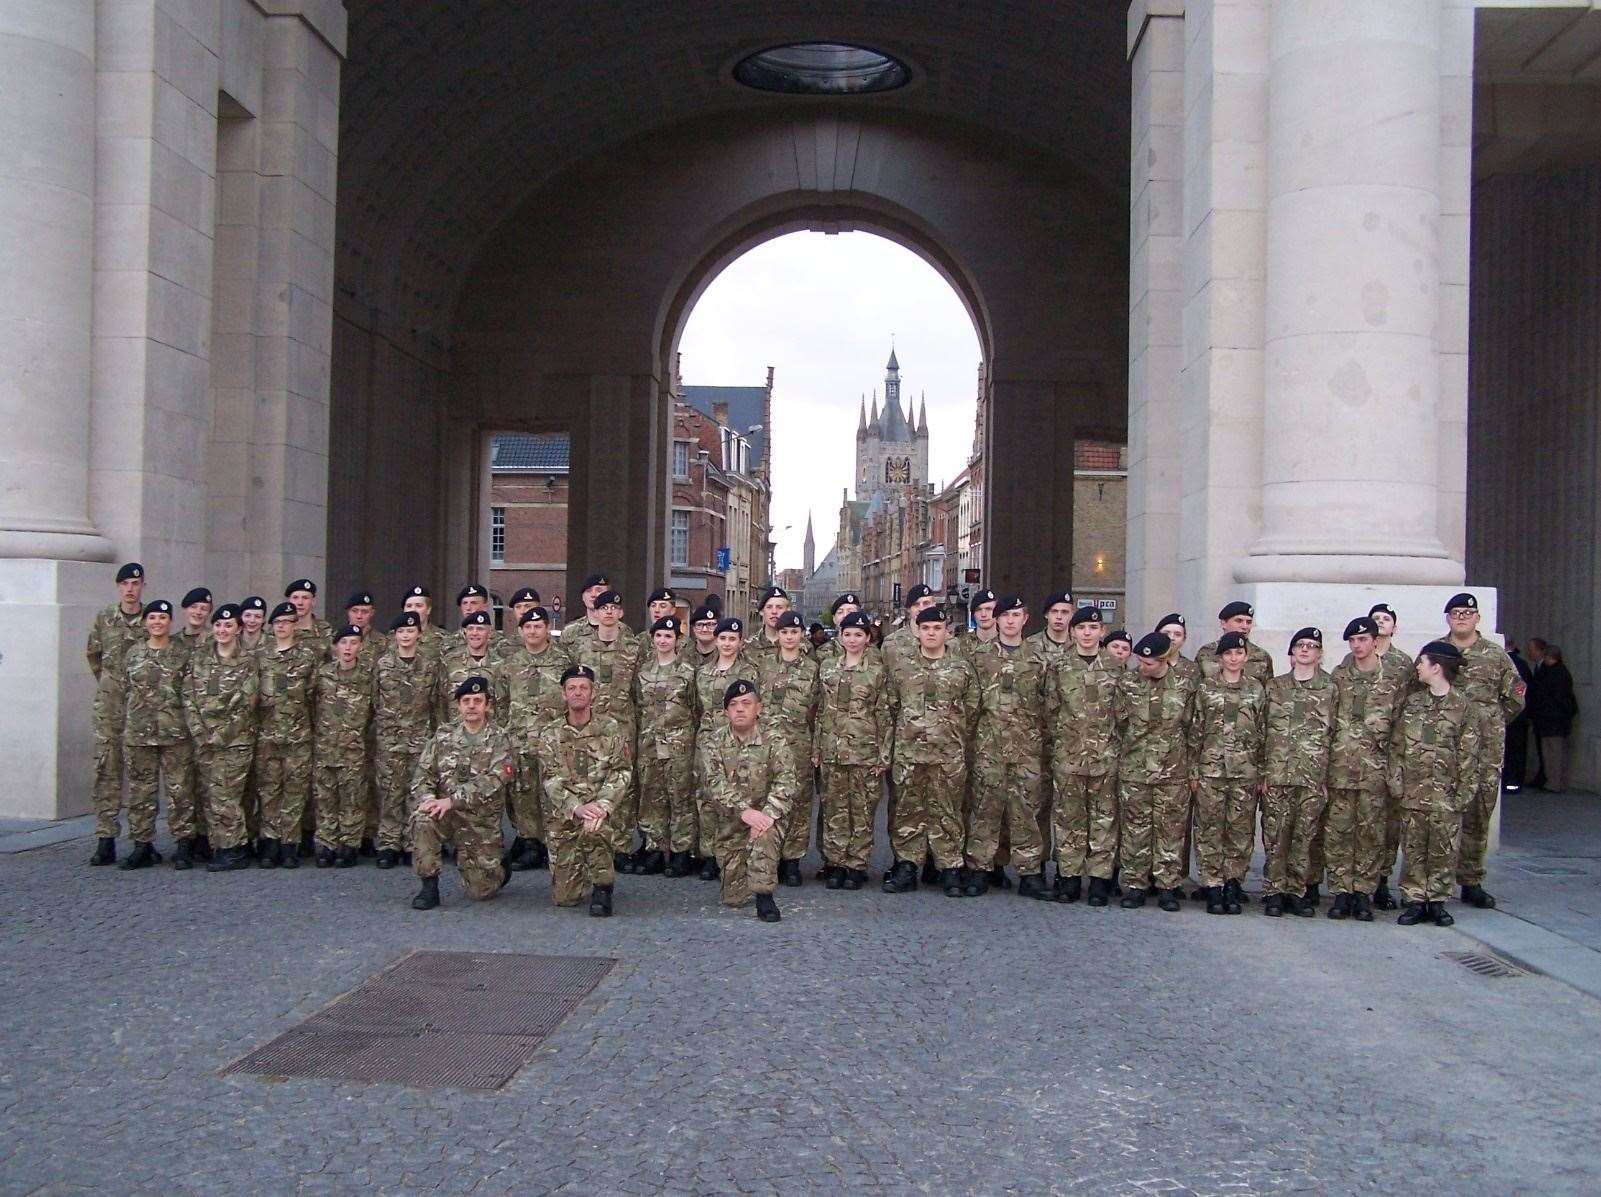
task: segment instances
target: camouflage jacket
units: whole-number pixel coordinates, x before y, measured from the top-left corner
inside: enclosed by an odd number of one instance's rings
[[[504,666],[509,698],[509,724],[518,742],[528,751],[533,751],[538,731],[547,724],[562,717],[565,709],[562,693],[561,675],[572,663],[565,650],[553,641],[537,655],[520,646],[518,653],[507,659]]]
[[[1480,634],[1467,648],[1461,649],[1462,659],[1458,677],[1453,686],[1463,697],[1486,713],[1494,711],[1503,728],[1522,711],[1525,699],[1516,692],[1522,681],[1504,648]]]
[[[1030,638],[1009,651],[997,639],[962,655],[977,678],[979,709],[973,740],[974,752],[993,757],[1031,757],[1038,762],[1045,746],[1047,675],[1054,662],[1050,650]]]
[[[819,706],[815,724],[817,755],[826,764],[888,767],[893,728],[888,675],[880,656],[868,650],[856,668],[847,668],[843,651],[819,653]]]
[[[678,658],[665,665],[658,663],[653,649],[646,663],[635,673],[633,701],[638,714],[638,737],[641,754],[648,753],[659,760],[687,756],[692,752],[697,715],[696,676],[694,667]]]
[[[1143,785],[1170,785],[1187,781],[1186,731],[1196,683],[1194,679],[1170,668],[1160,679],[1147,679],[1133,669],[1119,673],[1113,702],[1118,744],[1118,775],[1120,780]]]
[[[746,809],[755,809],[776,820],[787,814],[800,795],[801,783],[795,768],[795,750],[780,732],[758,725],[748,741],[740,743],[726,722],[706,739],[704,751],[706,770],[705,785],[710,801],[725,811],[738,814]]]
[[[1476,717],[1471,703],[1455,689],[1437,697],[1425,688],[1408,694],[1392,727],[1387,767],[1389,788],[1404,810],[1462,811],[1485,773],[1482,720]]]
[[[312,626],[308,628],[297,628],[295,635],[297,642],[303,642],[313,649],[320,662],[331,656],[333,629],[328,620],[314,616]]]
[[[417,643],[418,653],[437,661],[443,654],[448,645],[449,638],[437,624],[425,623],[421,627]]]
[[[128,651],[134,646],[145,641],[141,611],[130,616],[123,613],[118,604],[112,604],[97,613],[91,625],[87,640],[86,657],[99,688],[119,692],[125,679],[125,662]]]
[[[471,733],[458,721],[435,731],[425,742],[411,778],[412,806],[434,797],[450,800],[465,815],[492,818],[497,830],[506,794],[518,776],[518,761],[507,730],[488,722],[478,733]]]
[[[692,636],[685,636],[680,643],[678,650],[679,658],[697,669],[716,660],[718,654],[715,643],[709,653],[703,652]]]
[[[240,649],[230,658],[223,658],[214,643],[194,653],[188,663],[184,687],[184,713],[191,740],[197,748],[222,749],[254,745],[256,731],[256,711],[259,688],[258,661],[254,655]]]
[[[879,650],[882,654],[892,678],[901,667],[908,662],[909,658],[919,653],[919,642],[917,638],[914,625],[908,623],[885,633]]]
[[[1041,629],[1026,638],[1026,643],[1033,645],[1047,663],[1053,664],[1065,657],[1076,653],[1076,647],[1071,637],[1063,641],[1059,642],[1050,637],[1047,629]]]
[[[759,669],[755,661],[749,660],[741,653],[727,670],[718,670],[716,660],[697,669],[695,683],[698,734],[705,735],[723,725],[723,697],[727,687],[737,680],[743,679],[759,685]]]
[[[1186,734],[1189,778],[1193,780],[1225,778],[1249,782],[1257,779],[1265,732],[1266,692],[1260,684],[1244,675],[1236,685],[1226,682],[1220,674],[1215,678],[1203,678],[1196,687]]]
[[[1104,652],[1087,661],[1076,651],[1054,659],[1045,682],[1046,728],[1054,767],[1068,775],[1101,777],[1117,771],[1118,741],[1115,718],[1115,694],[1120,676],[1126,671]]]
[[[372,672],[358,664],[346,671],[335,661],[327,661],[319,665],[314,676],[315,713],[314,734],[314,750],[318,764],[351,766],[362,764],[366,755],[366,737],[373,711],[374,683]]]
[[[1414,659],[1408,654],[1392,644],[1379,658],[1385,667],[1399,672],[1409,687],[1415,683],[1415,677],[1413,673]],[[1341,663],[1348,666],[1354,662],[1354,656],[1348,651]]]
[[[630,734],[636,725],[636,713],[633,706],[633,678],[643,662],[637,637],[625,631],[608,645],[595,634],[580,638],[576,645],[566,645],[575,663],[587,664],[595,673],[594,711],[618,720]]]
[[[587,614],[581,616],[575,621],[563,627],[561,638],[564,647],[571,653],[576,653],[576,647],[581,641],[594,638],[597,633],[598,625],[589,621]],[[617,627],[622,638],[631,640],[635,638],[634,630],[624,621],[619,620]]]
[[[977,678],[968,662],[949,652],[937,659],[929,659],[918,649],[892,674],[891,703],[895,718],[893,760],[911,764],[957,764],[964,760],[976,725],[979,706]]]
[[[1384,658],[1380,658],[1373,672],[1363,673],[1351,658],[1336,667],[1331,675],[1336,693],[1332,742],[1329,755],[1328,780],[1329,787],[1376,791],[1386,783],[1389,746],[1393,724],[1408,693],[1412,671],[1393,666]]]
[[[458,639],[439,657],[436,684],[435,712],[437,725],[442,726],[457,719],[456,687],[470,676],[483,676],[489,684],[489,714],[492,721],[504,722],[509,709],[509,692],[502,665],[487,649],[483,657],[473,657],[464,641]]]
[[[374,668],[374,722],[379,742],[387,747],[417,751],[435,732],[439,663],[419,650],[408,660],[392,646],[377,658]]]
[[[1271,654],[1265,649],[1253,642],[1248,642],[1246,659],[1243,671],[1244,675],[1266,688],[1274,676],[1274,663]],[[1211,678],[1218,676],[1220,667],[1217,657],[1217,641],[1215,640],[1202,646],[1196,653],[1195,664],[1204,676]]]
[[[1322,787],[1326,785],[1330,746],[1334,723],[1335,687],[1329,675],[1319,668],[1308,682],[1296,682],[1292,671],[1273,678],[1267,688],[1267,728],[1263,754],[1262,781],[1277,786]]]
[[[759,651],[756,662],[762,708],[761,723],[765,728],[781,734],[794,751],[805,753],[809,760],[814,746],[814,723],[818,697],[819,669],[815,654],[803,654],[794,662],[784,661],[777,648]]]
[[[183,710],[184,680],[189,653],[174,642],[159,650],[152,649],[147,642],[129,647],[124,660],[125,694],[124,743],[131,746],[163,746],[179,743],[189,738]]]
[[[198,633],[191,634],[187,628],[178,628],[171,632],[170,638],[172,645],[180,650],[187,660],[200,647],[210,643],[211,639],[209,626]]]
[[[565,716],[546,725],[539,733],[537,753],[541,782],[551,807],[570,816],[575,808],[593,801],[600,804],[610,813],[628,793],[632,778],[630,731],[616,720],[597,712],[582,728],[574,727]]]
[[[369,669],[375,668],[378,661],[388,648],[388,637],[383,633],[376,630],[369,630],[362,638],[357,660],[360,664]]]
[[[310,744],[312,737],[314,677],[318,662],[315,649],[302,640],[296,640],[287,651],[278,651],[274,641],[256,652],[260,684],[258,699],[259,737],[262,742],[280,747]]]

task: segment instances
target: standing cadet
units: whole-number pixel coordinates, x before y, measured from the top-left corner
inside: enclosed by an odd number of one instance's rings
[[[1296,631],[1290,643],[1291,670],[1272,679],[1268,685],[1267,730],[1263,753],[1262,831],[1264,844],[1264,914],[1279,918],[1286,909],[1297,916],[1310,917],[1315,913],[1317,878],[1311,873],[1313,842],[1320,828],[1327,799],[1328,760],[1334,722],[1335,688],[1328,674],[1321,669],[1322,637],[1320,629],[1310,626]]]
[[[511,594],[500,639],[504,654],[508,658],[517,656],[523,649],[521,619],[528,611],[540,606],[542,600],[537,590],[531,587],[521,587]]]
[[[634,873],[645,852],[634,845],[637,805],[633,768],[637,723],[633,702],[633,679],[642,661],[641,644],[622,621],[623,599],[616,590],[604,590],[593,596],[594,629],[568,648],[573,661],[588,666],[592,672],[592,700],[595,713],[615,719],[622,731],[629,765],[629,787],[618,800],[605,827],[616,840],[614,866],[617,872]]]
[[[418,651],[428,658],[436,659],[443,654],[447,638],[444,632],[431,618],[431,593],[424,585],[414,585],[408,589],[402,605],[402,611],[416,614],[420,622],[420,633],[418,639]]]
[[[402,859],[410,815],[412,780],[417,764],[435,731],[438,660],[423,654],[419,643],[422,622],[415,612],[404,612],[391,623],[389,646],[374,664],[374,775],[379,798],[376,866],[381,869],[393,869]]]
[[[1185,733],[1194,692],[1194,680],[1173,669],[1166,658],[1172,643],[1160,631],[1144,635],[1133,647],[1136,670],[1120,673],[1113,706],[1118,746],[1118,798],[1124,909],[1144,906],[1147,889],[1153,884],[1159,889],[1159,908],[1172,913],[1180,908],[1180,856],[1189,809]]]
[[[575,652],[575,641],[595,635],[601,625],[596,602],[600,595],[611,591],[611,583],[608,574],[600,572],[585,577],[580,593],[580,597],[584,610],[584,618],[566,625],[563,630],[562,638],[570,654]],[[619,620],[616,626],[624,637],[633,638],[633,633],[626,623]]]
[[[885,661],[892,675],[907,658],[916,655],[920,640],[917,630],[918,618],[922,612],[935,606],[936,601],[929,586],[919,583],[907,589],[904,597],[905,615],[903,624],[884,635],[881,648]]]
[[[821,769],[823,825],[820,852],[825,862],[826,888],[858,890],[865,884],[873,846],[874,818],[884,775],[889,767],[893,724],[887,675],[881,657],[868,651],[870,619],[858,609],[848,612],[839,623],[835,649],[820,654],[819,697],[813,764]]]
[[[836,654],[841,651],[838,634],[846,617],[850,614],[862,610],[859,596],[853,592],[846,592],[837,596],[830,608],[831,620],[834,630],[833,638],[824,640],[823,644],[813,646],[821,653]]]
[[[266,643],[270,642],[270,638],[265,631],[267,612],[265,601],[261,596],[253,595],[247,597],[239,604],[241,631],[239,639],[241,647],[248,652],[256,652]]]
[[[442,725],[456,714],[455,690],[468,676],[483,676],[489,685],[489,713],[492,720],[503,721],[507,710],[506,680],[501,661],[491,653],[492,618],[488,612],[480,610],[465,615],[461,622],[461,636],[448,645],[440,656],[436,688],[436,722]]]
[[[706,779],[704,746],[724,720],[722,698],[729,685],[744,673],[754,678],[757,672],[753,662],[747,662],[744,653],[744,622],[737,617],[721,619],[715,628],[716,658],[698,669],[696,676],[697,729],[694,760],[699,846],[702,858],[700,876],[701,880],[716,880],[720,873],[715,852],[721,821],[721,815],[711,801]]]
[[[778,615],[774,628],[777,639],[772,647],[758,652],[755,663],[760,690],[764,726],[780,734],[795,754],[793,766],[799,790],[779,826],[779,883],[796,888],[803,884],[801,865],[810,837],[815,715],[817,706],[818,662],[805,645],[805,626],[800,614],[785,609]]]
[[[694,608],[690,620],[690,636],[683,639],[679,649],[679,656],[696,669],[716,659],[717,654],[716,631],[719,616],[712,607],[704,605]]]
[[[995,605],[998,597],[994,591],[986,588],[974,592],[971,598],[969,610],[973,618],[975,629],[970,638],[964,641],[964,648],[973,649],[994,642],[997,636]]]
[[[1196,687],[1187,736],[1189,787],[1194,799],[1193,834],[1199,879],[1210,914],[1239,914],[1242,910],[1242,884],[1254,847],[1259,769],[1264,740],[1267,694],[1261,685],[1243,674],[1248,648],[1244,634],[1228,631],[1219,638],[1216,655],[1218,670],[1215,676],[1202,676]]]
[[[1187,638],[1187,626],[1185,618],[1181,613],[1174,612],[1163,616],[1153,629],[1169,637],[1170,647],[1167,657],[1170,665],[1182,675],[1194,677],[1198,684],[1200,671],[1196,662],[1184,656],[1182,650]]]
[[[595,707],[596,677],[590,666],[576,663],[562,673],[564,716],[546,725],[540,733],[538,754],[545,799],[544,820],[549,850],[553,900],[557,906],[577,905],[587,884],[591,888],[589,914],[594,917],[611,917],[615,879],[613,853],[620,836],[607,826],[625,800],[631,785],[631,731]]]
[[[974,806],[968,829],[964,894],[975,898],[986,893],[1003,829],[1008,837],[1012,859],[1019,871],[1018,896],[1046,900],[1052,897],[1045,885],[1044,862],[1047,849],[1040,833],[1041,762],[1045,741],[1045,690],[1047,674],[1055,665],[1037,639],[1022,638],[1028,614],[1020,597],[1007,594],[993,604],[998,630],[995,639],[965,654],[976,678],[980,708],[972,741],[975,778],[973,786]]]
[[[300,578],[289,583],[285,589],[285,598],[293,604],[297,613],[297,636],[312,645],[319,655],[319,659],[325,658],[331,650],[333,629],[328,622],[315,614],[316,585],[310,578]]]
[[[119,867],[124,870],[146,867],[162,859],[153,849],[160,786],[166,787],[168,827],[175,841],[174,869],[186,870],[192,867],[195,831],[192,750],[183,717],[183,678],[188,655],[170,637],[173,609],[167,600],[156,600],[145,605],[143,619],[145,642],[128,647],[124,662],[126,704],[123,729],[129,788],[128,820],[134,851]]]
[[[313,693],[315,673],[319,663],[316,649],[296,636],[297,612],[287,600],[274,607],[268,624],[270,637],[257,652],[260,682],[258,701],[258,729],[254,765],[262,840],[258,857],[259,868],[299,868],[298,843],[301,823],[310,794],[313,765]]]
[[[1399,796],[1403,812],[1403,861],[1400,894],[1405,907],[1397,922],[1408,927],[1429,919],[1439,926],[1451,926],[1455,920],[1446,910],[1454,870],[1461,868],[1458,843],[1463,826],[1463,808],[1473,801],[1487,776],[1494,782],[1497,742],[1484,742],[1485,719],[1455,686],[1464,660],[1459,648],[1447,641],[1434,641],[1422,647],[1414,667],[1421,688],[1410,691],[1392,728],[1388,765],[1390,789]]]
[[[206,587],[196,587],[187,592],[181,602],[184,618],[183,625],[173,637],[173,641],[184,653],[186,657],[209,638],[209,620],[213,601],[211,592]]]
[[[1343,633],[1351,653],[1332,673],[1335,696],[1334,723],[1328,770],[1328,804],[1324,818],[1326,862],[1333,901],[1327,916],[1334,920],[1350,916],[1360,921],[1372,921],[1369,890],[1378,876],[1386,823],[1388,755],[1392,727],[1407,692],[1411,669],[1401,671],[1378,654],[1378,623],[1370,616],[1350,620]],[[1387,889],[1388,871],[1379,884]]]
[[[1274,676],[1273,658],[1268,651],[1248,640],[1254,623],[1254,607],[1242,601],[1234,601],[1225,605],[1218,613],[1220,634],[1232,631],[1241,633],[1247,639],[1247,656],[1244,673],[1265,688]],[[1203,646],[1196,654],[1195,663],[1209,677],[1217,672],[1217,640]]]
[[[794,772],[795,752],[780,733],[760,723],[762,706],[756,685],[744,678],[729,684],[722,698],[726,722],[708,738],[705,755],[709,800],[720,816],[716,848],[721,876],[720,895],[723,905],[739,908],[755,893],[758,919],[776,923],[781,917],[774,897],[780,848],[778,826],[798,796],[799,784]]]
[[[370,591],[356,591],[348,597],[345,610],[346,623],[361,630],[361,646],[357,660],[364,669],[373,670],[387,647],[387,637],[374,627],[375,601]],[[367,763],[364,772],[364,822],[359,854],[368,858],[376,855],[376,841],[380,818],[380,802],[377,781],[376,719],[368,728]]]
[[[1053,665],[1073,651],[1074,642],[1071,633],[1071,623],[1075,610],[1072,597],[1066,590],[1048,595],[1044,601],[1045,627],[1028,638],[1030,642],[1046,662]],[[1040,757],[1039,835],[1048,856],[1051,850],[1051,822],[1054,808],[1053,793],[1054,786],[1048,741],[1042,741]],[[1004,882],[1004,869],[1000,876]]]
[[[639,718],[638,791],[639,796],[638,823],[643,841],[642,856],[636,871],[642,874],[666,873],[676,878],[688,875],[697,826],[692,777],[696,712],[695,668],[678,655],[680,620],[671,614],[658,617],[650,626],[651,651],[646,661],[634,675],[634,705]]]
[[[480,584],[470,583],[465,585],[457,592],[458,618],[463,621],[469,616],[480,612],[488,613],[490,605],[488,590]]]
[[[1117,668],[1126,668],[1132,655],[1133,641],[1125,629],[1116,629],[1107,633],[1102,640],[1102,646],[1111,657]]]
[[[144,639],[142,594],[145,582],[143,565],[130,561],[119,568],[116,577],[118,601],[96,613],[87,638],[86,657],[96,682],[92,721],[94,750],[93,798],[97,843],[89,863],[96,866],[114,864],[122,803],[124,763],[123,742],[126,695],[125,659],[129,649]]]
[[[1478,732],[1485,767],[1477,790],[1464,807],[1456,881],[1461,886],[1462,900],[1480,909],[1494,908],[1495,900],[1483,887],[1490,825],[1499,796],[1507,724],[1523,709],[1526,687],[1504,649],[1478,633],[1480,614],[1475,596],[1464,592],[1453,596],[1446,604],[1450,643],[1460,654],[1460,668],[1453,685],[1472,706],[1480,722]]]
[[[1054,790],[1052,825],[1057,871],[1054,899],[1069,904],[1081,897],[1083,876],[1089,876],[1088,905],[1105,906],[1110,895],[1117,851],[1117,737],[1113,699],[1121,669],[1099,651],[1101,628],[1099,609],[1085,605],[1069,621],[1075,651],[1054,659],[1045,683],[1046,722]]]
[[[1401,813],[1398,795],[1391,794],[1386,784],[1383,788],[1384,810],[1383,836],[1378,856],[1372,905],[1379,910],[1394,910],[1397,904],[1390,891],[1388,881],[1398,859],[1401,829]],[[1402,690],[1409,690],[1417,685],[1412,657],[1391,643],[1398,619],[1391,605],[1382,602],[1373,605],[1368,614],[1378,628],[1376,653],[1390,671],[1402,678]],[[1349,653],[1345,661],[1352,660]]]
[[[778,624],[780,618],[790,609],[790,601],[787,592],[782,587],[769,586],[758,599],[757,611],[761,622],[758,632],[752,639],[750,649],[757,650],[776,651],[779,643]]]
[[[671,588],[662,587],[654,590],[647,596],[644,629],[639,635],[641,643],[641,660],[648,660],[654,651],[653,634],[650,630],[658,620],[672,615],[681,626],[675,636],[675,653],[677,649],[677,641],[683,634],[682,625],[677,616],[677,595]]]
[[[411,905],[421,911],[439,906],[438,878],[444,841],[454,842],[456,866],[468,896],[477,902],[493,898],[510,878],[510,870],[501,861],[501,817],[506,795],[516,776],[516,755],[506,730],[493,724],[488,717],[490,683],[484,677],[474,676],[462,680],[456,696],[457,718],[439,729],[427,740],[412,778],[412,797],[415,804],[410,823],[414,869],[422,884]]]
[[[244,651],[239,644],[239,608],[224,603],[211,614],[211,641],[194,652],[188,663],[184,687],[184,715],[194,752],[214,858],[207,866],[207,872],[236,871],[251,866],[244,801],[255,746],[257,701],[259,682],[256,656]]]
[[[892,706],[896,717],[893,758],[896,807],[889,831],[896,863],[883,879],[883,892],[900,893],[917,889],[917,862],[931,852],[945,896],[960,897],[964,842],[961,809],[966,769],[966,752],[978,712],[977,680],[969,664],[947,648],[944,611],[929,605],[916,615],[917,649],[897,662],[891,675]]]
[[[320,665],[314,677],[315,725],[316,867],[354,867],[364,822],[366,738],[373,711],[374,674],[358,663],[361,635],[358,628],[345,624],[333,636],[333,659]]]
[[[563,714],[561,675],[572,662],[566,651],[551,639],[551,614],[541,605],[523,611],[519,621],[520,650],[504,662],[510,708],[509,729],[520,758],[518,778],[512,790],[509,813],[515,835],[507,854],[507,863],[514,872],[545,867],[548,862],[537,751],[539,732]]]
[[[375,603],[373,595],[366,591],[356,591],[349,596],[346,606],[346,624],[357,627],[360,631],[362,641],[358,659],[369,669],[375,666],[378,659],[388,647],[387,636],[374,627]]]

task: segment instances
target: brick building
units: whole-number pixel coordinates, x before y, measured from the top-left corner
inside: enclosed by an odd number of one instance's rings
[[[702,604],[709,594],[725,600],[727,590],[727,574],[722,555],[728,544],[730,494],[736,483],[724,466],[725,457],[724,430],[717,422],[680,399],[674,403],[671,469],[672,492],[668,532],[669,582],[691,608]]]
[[[537,589],[548,605],[560,603],[566,590],[569,437],[564,434],[503,434],[493,437],[491,451],[490,518],[491,591],[496,608],[519,587],[530,586]]]

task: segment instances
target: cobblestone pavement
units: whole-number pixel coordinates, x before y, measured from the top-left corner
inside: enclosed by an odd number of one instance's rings
[[[1601,953],[1601,796],[1590,794],[1551,794],[1525,790],[1502,797],[1502,849],[1491,865],[1494,891],[1501,909]]]
[[[621,877],[612,921],[549,906],[547,873],[520,874],[497,902],[469,907],[448,868],[441,911],[411,912],[412,876],[372,870],[228,873],[88,869],[85,840],[0,857],[0,961],[9,989],[0,1011],[0,1192],[84,1192],[623,1192],[790,1193],[840,1191],[1181,1193],[1590,1191],[1601,1183],[1601,1078],[1594,1067],[1601,1003],[1543,976],[1487,980],[1438,955],[1476,945],[1455,931],[1261,917],[1257,906],[1239,918],[1045,905],[998,893],[979,900],[824,891],[817,883],[781,892],[781,925],[718,909],[710,882]],[[503,1091],[487,1094],[218,1074],[223,1067],[416,947],[616,956],[621,964]]]

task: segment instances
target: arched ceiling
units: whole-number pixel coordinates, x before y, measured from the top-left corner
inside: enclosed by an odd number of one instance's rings
[[[346,0],[350,21],[341,103],[337,300],[342,314],[423,352],[441,351],[457,290],[478,249],[517,204],[559,171],[643,133],[703,115],[749,108],[830,105],[857,115],[887,108],[983,129],[1070,165],[1119,199],[1128,189],[1129,87],[1125,56],[1126,0],[1063,0],[977,4],[944,0],[641,0],[548,3],[525,0]],[[727,77],[734,61],[756,49],[800,39],[854,42],[895,54],[913,67],[915,82],[902,90],[871,97],[824,99],[769,96],[740,87]]]

